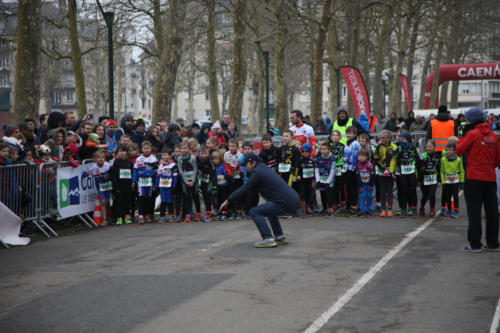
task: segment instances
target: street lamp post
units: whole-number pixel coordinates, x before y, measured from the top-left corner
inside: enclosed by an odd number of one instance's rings
[[[99,8],[101,12],[107,27],[108,37],[108,77],[109,99],[109,114],[110,118],[114,119],[114,92],[113,69],[113,30],[114,12],[110,11],[104,11],[99,1],[100,0],[96,0]]]
[[[387,118],[386,109],[386,81],[384,80],[382,80],[383,90],[383,105],[384,105],[383,109],[383,113],[386,118]]]

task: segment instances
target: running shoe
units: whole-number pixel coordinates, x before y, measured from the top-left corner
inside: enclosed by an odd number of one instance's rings
[[[191,217],[189,214],[185,216],[184,222],[187,223],[191,222]]]
[[[464,247],[464,251],[466,252],[475,253],[479,253],[483,251],[483,248],[474,248],[469,245],[467,245]]]
[[[459,211],[455,210],[451,213],[451,217],[454,218],[458,218],[459,216]]]
[[[435,216],[435,212],[432,208],[429,214],[430,219],[431,218],[434,218]]]
[[[272,238],[268,238],[254,244],[255,247],[258,248],[270,248],[275,247],[278,245],[276,241]]]
[[[499,248],[498,246],[494,248],[492,247],[488,247],[490,246],[486,245],[482,247],[483,250],[489,252],[499,252]]]
[[[446,213],[447,215],[447,211],[445,207],[441,208],[439,215],[440,214],[442,216],[447,216]]]
[[[235,219],[240,220],[244,219],[243,218],[243,215],[241,213],[237,213],[235,217]]]
[[[426,212],[425,213],[425,208],[423,207],[421,207],[419,211],[419,216],[424,217]]]
[[[127,224],[131,224],[134,222],[129,218],[131,217],[125,217],[124,221],[126,225]]]
[[[211,221],[210,217],[207,215],[205,215],[201,217],[201,221],[203,222],[207,222]]]
[[[379,213],[379,217],[383,217],[382,218],[386,217],[386,211],[385,210],[381,210],[380,215]]]
[[[158,221],[160,223],[164,223],[168,222],[167,218],[165,216],[161,216]]]
[[[200,220],[201,222],[201,215],[200,214],[196,214],[194,220],[195,221],[199,222]]]
[[[386,215],[388,216],[386,217],[392,218],[393,216],[393,214],[391,210],[388,210]]]
[[[396,211],[396,216],[399,216],[400,218],[404,218],[408,216],[408,212],[406,210],[402,210],[400,209],[397,213]]]
[[[404,211],[400,208],[396,211],[395,216],[401,216],[403,212]]]
[[[143,224],[144,222],[144,217],[141,215],[139,215],[137,219],[137,221],[139,224]]]
[[[116,225],[122,225],[123,221],[124,220],[120,217],[116,219]]]
[[[236,213],[232,213],[229,217],[229,220],[233,220],[236,219]]]
[[[217,220],[224,221],[226,221],[228,219],[226,215],[223,214],[219,214],[221,215],[217,216]]]
[[[275,241],[277,245],[284,245],[288,243],[285,236],[283,235],[276,237]]]

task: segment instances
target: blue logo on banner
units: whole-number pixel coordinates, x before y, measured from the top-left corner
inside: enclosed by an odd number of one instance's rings
[[[78,176],[75,176],[69,179],[69,195],[70,205],[79,205],[80,203],[79,183]]]

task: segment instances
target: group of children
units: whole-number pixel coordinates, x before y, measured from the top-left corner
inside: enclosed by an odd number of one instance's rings
[[[260,155],[261,161],[276,171],[285,182],[299,193],[301,200],[301,207],[297,214],[303,216],[312,214],[356,216],[365,217],[372,215],[373,192],[375,192],[375,207],[380,217],[393,217],[394,183],[396,184],[399,209],[394,214],[402,217],[409,216],[426,215],[425,206],[428,200],[430,204],[429,217],[435,217],[436,187],[443,186],[442,208],[441,215],[457,217],[459,205],[458,192],[464,181],[464,170],[462,161],[455,153],[456,137],[451,137],[445,151],[437,151],[433,140],[426,141],[425,152],[421,153],[413,143],[408,132],[403,132],[394,137],[390,131],[379,132],[378,142],[372,145],[369,135],[363,133],[357,137],[356,127],[348,127],[344,136],[339,131],[333,130],[328,140],[319,140],[319,147],[313,147],[308,143],[301,145],[289,130],[283,133],[283,146],[275,147],[270,136],[263,135]],[[216,209],[233,192],[243,185],[247,178],[246,170],[239,165],[246,155],[253,151],[252,143],[240,143],[235,139],[218,146],[215,138],[210,138],[206,144],[199,146],[195,139],[186,140],[175,146],[173,151],[168,147],[157,153],[149,141],[142,142],[139,157],[133,145],[119,144],[112,160],[103,150],[96,151],[90,172],[95,178],[105,222],[112,214],[117,224],[132,223],[133,219],[140,223],[154,221],[155,199],[161,197],[159,222],[199,221],[239,219],[260,201],[256,193],[249,194],[244,200],[232,202],[229,209],[220,212]],[[421,187],[422,195],[419,212],[417,211],[417,187]],[[201,214],[200,193],[206,210]],[[108,204],[113,197],[113,214]],[[319,190],[321,211],[316,199]]]
[[[396,184],[399,208],[394,214],[401,217],[410,216],[426,216],[425,206],[428,200],[430,205],[429,217],[435,217],[436,188],[442,184],[443,190],[441,215],[445,216],[458,217],[459,202],[458,195],[459,189],[465,178],[462,161],[454,152],[459,138],[451,137],[444,151],[436,151],[436,144],[431,140],[426,141],[425,152],[421,153],[413,143],[408,132],[399,133],[395,139],[392,132],[384,130],[379,133],[378,141],[372,146],[369,134],[363,133],[358,136],[356,127],[348,127],[344,136],[337,130],[332,131],[329,140],[319,140],[319,154],[314,154],[311,146],[307,143],[301,146],[299,141],[293,140],[291,131],[283,132],[283,146],[279,148],[273,146],[271,136],[262,137],[263,150],[260,154],[262,161],[272,168],[291,186],[300,194],[301,208],[298,213],[303,216],[315,213],[319,213],[326,216],[339,215],[367,217],[371,215],[374,189],[376,203],[375,208],[381,217],[393,217],[393,206],[394,181]],[[422,195],[419,211],[417,213],[417,187],[421,187]],[[320,192],[321,211],[316,201],[316,189]]]

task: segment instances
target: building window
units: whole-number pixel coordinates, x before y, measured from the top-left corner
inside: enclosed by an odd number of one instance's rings
[[[136,94],[136,89],[131,89],[131,94]]]
[[[7,72],[3,72],[1,73],[0,74],[0,87],[2,87],[6,88],[10,87],[9,78],[9,73]]]
[[[184,96],[185,100],[188,100],[189,96],[189,93],[188,92],[184,92]]]
[[[464,94],[468,94],[469,92],[469,85],[465,84],[462,86],[462,93]]]
[[[209,88],[205,88],[205,100],[208,101],[210,100],[210,97]]]
[[[61,103],[61,96],[60,91],[56,90],[55,89],[52,93],[52,104],[55,105],[60,105]]]
[[[142,105],[142,109],[144,109],[145,108],[146,100],[147,99],[143,98],[141,100]]]
[[[345,86],[343,86],[343,97],[347,97],[347,87]]]
[[[9,57],[7,56],[3,56],[5,57],[0,58],[0,69],[4,69],[8,70],[9,68]]]
[[[73,92],[72,90],[68,90],[67,92],[67,96],[66,97],[67,101],[73,101]]]
[[[205,111],[205,115],[206,117],[210,117],[211,115],[211,109],[206,109]]]

